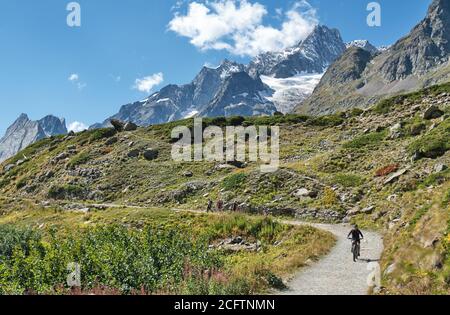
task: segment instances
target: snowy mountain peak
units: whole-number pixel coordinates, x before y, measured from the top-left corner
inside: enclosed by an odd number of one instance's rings
[[[254,58],[247,68],[248,73],[253,77],[257,77],[261,75],[269,76],[279,78],[287,78],[306,73],[323,73],[329,65],[337,59],[345,51],[346,47],[338,30],[319,25],[313,31],[308,37],[297,45],[293,47],[280,52],[270,52],[262,54]]]
[[[355,40],[346,44],[347,48],[353,47],[357,47],[365,50],[371,53],[371,54],[378,53],[379,51],[379,49],[374,46],[367,40]]]

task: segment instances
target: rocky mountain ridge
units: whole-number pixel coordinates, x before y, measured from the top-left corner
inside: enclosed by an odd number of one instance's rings
[[[0,139],[0,162],[1,162],[15,155],[29,145],[35,143],[35,142],[44,138],[56,135],[66,134],[67,130],[65,120],[51,115],[49,115],[39,120],[35,121],[30,120],[26,114],[21,114],[17,120],[8,128],[3,138]]]

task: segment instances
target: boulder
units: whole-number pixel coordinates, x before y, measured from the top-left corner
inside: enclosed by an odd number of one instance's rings
[[[400,123],[398,123],[394,125],[390,128],[390,133],[389,138],[393,140],[396,139],[401,138],[403,135],[402,128],[402,124]]]
[[[113,138],[109,138],[105,143],[105,145],[108,145],[109,146],[114,144],[118,142],[118,138],[116,137],[111,137]]]
[[[298,198],[308,198],[306,197],[314,198],[318,195],[316,191],[309,190],[305,188],[300,188],[294,192],[294,196]]]
[[[414,124],[414,125],[410,127],[410,135],[413,136],[417,136],[421,134],[422,132],[426,130],[426,125],[423,123],[419,123],[421,124]]]
[[[448,169],[448,166],[444,164],[437,164],[434,168],[434,172],[436,173],[440,173]]]
[[[111,124],[117,132],[122,132],[124,130],[125,124],[119,120],[115,119],[111,119],[110,122]]]
[[[14,164],[9,164],[5,166],[4,169],[5,172],[8,172],[13,169],[16,165]]]
[[[159,151],[155,149],[146,149],[148,150],[144,151],[143,155],[146,160],[151,161],[157,159],[159,154]]]
[[[127,155],[130,158],[135,158],[139,157],[140,153],[140,151],[136,149],[129,151]]]
[[[384,183],[386,185],[392,183],[398,179],[406,173],[407,173],[408,169],[402,169],[394,173],[390,176],[388,177]]]
[[[435,119],[439,118],[444,115],[444,112],[434,105],[433,105],[427,109],[424,114],[424,119],[429,120]]]
[[[184,177],[193,177],[193,173],[189,171],[185,172],[183,174]]]
[[[124,126],[123,130],[126,131],[133,131],[137,130],[138,126],[135,124],[131,122],[127,122]]]

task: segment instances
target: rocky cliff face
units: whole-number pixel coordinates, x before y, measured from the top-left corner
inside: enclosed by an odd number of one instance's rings
[[[3,161],[15,155],[29,145],[41,139],[55,135],[66,134],[67,130],[65,120],[50,115],[43,118],[41,120],[35,121],[30,120],[26,114],[21,114],[17,120],[8,128],[4,137],[0,141],[0,161]]]
[[[231,75],[226,81],[216,95],[209,106],[200,113],[201,116],[209,117],[222,116],[233,116],[237,115],[248,116],[271,115],[276,111],[276,107],[267,98],[272,92],[259,78],[255,79],[251,77],[245,72],[239,72]]]
[[[334,66],[327,71],[312,96],[297,107],[296,112],[319,115],[336,112],[353,107],[360,107],[364,108],[387,96],[412,91],[435,84],[450,80],[450,2],[446,0],[434,0],[429,9],[426,17],[405,37],[386,50],[367,56],[362,56],[361,51],[357,55],[351,46],[343,58],[339,59]],[[350,68],[359,70],[356,76],[354,71],[346,72]],[[352,73],[348,79],[344,77]]]

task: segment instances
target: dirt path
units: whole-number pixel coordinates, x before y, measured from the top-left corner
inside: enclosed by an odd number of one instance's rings
[[[362,231],[365,237],[361,245],[361,260],[355,264],[352,259],[350,240],[346,239],[351,227],[348,225],[310,224],[315,227],[330,232],[336,236],[337,240],[337,244],[328,255],[312,265],[301,270],[288,284],[288,290],[279,293],[283,295],[367,295],[369,288],[367,280],[371,272],[368,269],[369,263],[378,261],[381,256],[383,249],[383,243],[382,238],[378,233]],[[291,221],[287,221],[283,223],[299,225],[303,225],[306,223]]]

